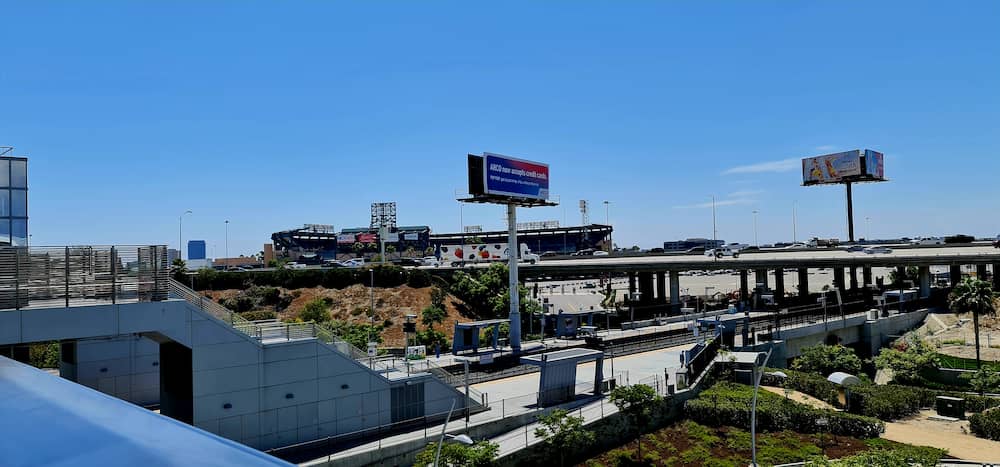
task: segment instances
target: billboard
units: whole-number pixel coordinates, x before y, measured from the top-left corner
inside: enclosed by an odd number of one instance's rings
[[[337,236],[337,240],[338,244],[351,244],[355,243],[355,235],[351,234],[341,234]]]
[[[873,150],[865,149],[865,161],[866,169],[865,174],[870,177],[879,180],[884,180],[884,155],[881,153]]]
[[[863,169],[860,150],[843,152],[802,159],[803,185],[842,183],[846,179],[860,177]]]
[[[357,235],[357,242],[365,244],[372,243],[377,243],[377,234],[369,233],[363,233]]]
[[[483,176],[485,194],[542,200],[547,200],[549,196],[549,166],[545,164],[517,159],[491,153],[484,153]]]

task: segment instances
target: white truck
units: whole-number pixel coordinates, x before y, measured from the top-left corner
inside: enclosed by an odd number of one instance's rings
[[[449,264],[453,267],[459,267],[465,264],[508,261],[509,257],[507,243],[492,243],[487,244],[446,245],[440,246],[440,261],[445,264]],[[531,252],[527,245],[522,243],[520,247],[519,261],[534,264],[541,260],[540,256]]]
[[[731,256],[734,258],[739,258],[739,250],[727,245],[717,248],[705,250],[705,256],[712,257],[719,259],[725,256]]]

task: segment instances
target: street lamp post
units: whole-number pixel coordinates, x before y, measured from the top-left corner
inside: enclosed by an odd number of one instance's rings
[[[712,197],[712,211],[713,233],[713,248],[718,248],[717,241],[717,234],[716,211],[716,200],[714,194]]]
[[[757,366],[755,361],[754,370],[755,370],[754,381],[754,393],[752,405],[751,420],[752,456],[751,467],[757,467],[756,436],[756,413],[757,399],[762,372],[761,369],[765,367],[771,355],[773,349],[769,349],[762,365]]]
[[[225,220],[225,257],[228,264],[229,253],[228,246],[228,244],[229,237],[228,232],[229,220]],[[225,266],[228,270],[228,266],[224,265]]]
[[[455,401],[453,398],[451,407],[446,418],[446,420],[442,428],[442,431],[437,448],[433,466],[437,467],[439,464],[442,445],[447,437],[465,445],[470,446],[474,444],[473,440],[468,435],[459,435],[455,436],[446,434],[447,426],[450,420],[450,418],[455,406]]]
[[[754,242],[755,246],[759,247],[758,234],[758,224],[757,220],[758,212],[757,210],[753,210],[753,216],[754,238]]]
[[[614,252],[612,233],[609,229],[608,236],[608,253],[610,254]],[[609,211],[610,201],[606,200],[602,202],[604,203],[606,210],[606,214],[605,225],[610,227],[609,216]]]
[[[187,210],[179,216],[179,224],[178,253],[181,259],[183,259],[183,247],[182,236],[183,228],[182,230],[183,219],[184,215],[192,214],[192,210]]]

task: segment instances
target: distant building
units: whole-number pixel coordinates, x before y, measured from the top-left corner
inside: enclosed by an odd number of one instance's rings
[[[262,267],[262,262],[255,257],[250,257],[240,256],[242,257],[228,258],[217,258],[212,261],[213,267],[217,269],[226,269],[240,267],[247,268]]]
[[[190,240],[188,243],[188,260],[203,260],[207,258],[206,251],[206,242],[203,240]]]
[[[273,244],[268,243],[263,245],[263,262],[266,267],[274,258],[274,249]]]
[[[179,250],[175,249],[168,249],[167,252],[168,260],[168,264],[171,264],[176,260],[181,258],[181,254]]]
[[[0,245],[9,246],[27,246],[28,242],[27,159],[20,157],[0,157]],[[4,148],[0,148],[2,154]]]
[[[690,239],[675,241],[668,241],[663,244],[664,251],[671,252],[681,252],[700,247],[707,249],[718,248],[725,245],[725,240],[714,240],[703,238],[688,238]]]

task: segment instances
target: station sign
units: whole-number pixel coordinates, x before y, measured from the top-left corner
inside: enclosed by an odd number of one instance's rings
[[[485,194],[492,195],[541,200],[547,200],[549,196],[549,168],[547,164],[518,159],[486,152],[484,156],[483,171],[483,186]]]

